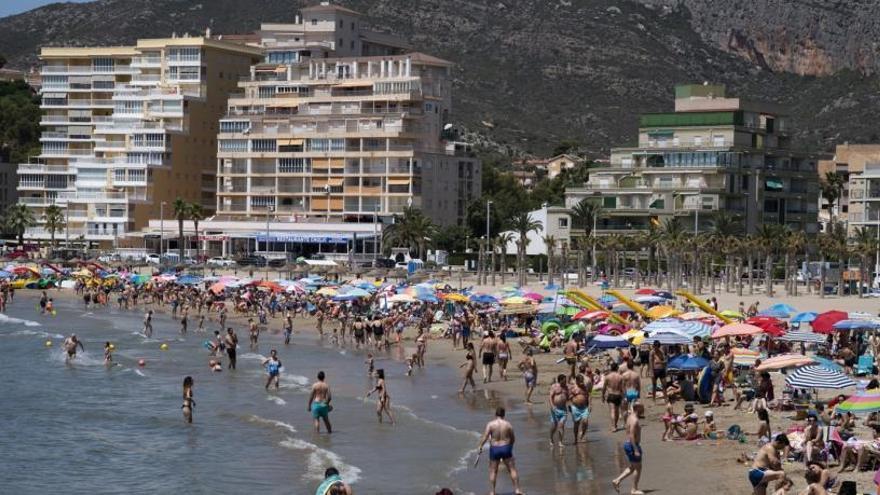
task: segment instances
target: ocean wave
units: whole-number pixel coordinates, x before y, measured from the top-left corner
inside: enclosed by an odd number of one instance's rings
[[[278,444],[289,449],[307,453],[307,468],[304,478],[313,481],[322,481],[324,478],[324,472],[327,466],[333,466],[338,469],[342,477],[347,483],[352,484],[356,483],[360,478],[362,470],[355,466],[347,464],[343,461],[342,457],[333,452],[306,441],[295,438],[289,437]]]
[[[267,400],[271,401],[278,405],[283,406],[287,404],[286,401],[279,397],[275,396],[267,396]]]
[[[80,350],[76,355],[77,356],[68,362],[66,352],[62,349],[54,349],[49,355],[51,360],[56,362],[68,364],[76,366],[104,366],[104,361],[103,356],[100,358],[95,358],[88,352]]]
[[[251,415],[246,418],[249,422],[266,426],[270,426],[278,428],[288,432],[288,433],[295,434],[297,431],[292,425],[276,420],[269,419],[254,415]]]
[[[478,448],[474,448],[468,450],[462,454],[455,465],[447,474],[447,476],[453,476],[460,472],[465,470],[469,468],[474,457],[474,456],[479,450]]]
[[[7,315],[0,313],[0,324],[22,324],[26,326],[31,327],[42,326],[41,323],[34,321],[11,317]]]
[[[258,353],[245,353],[240,356],[240,359],[258,359],[262,361],[268,358]]]
[[[481,434],[475,431],[460,429],[450,425],[421,417],[416,414],[412,409],[405,405],[395,404],[392,401],[392,409],[403,412],[406,415],[417,421],[424,423],[455,433],[469,436],[479,440]]]

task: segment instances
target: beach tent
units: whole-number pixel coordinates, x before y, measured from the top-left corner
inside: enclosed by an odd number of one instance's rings
[[[668,361],[667,368],[674,370],[691,371],[700,370],[709,365],[709,361],[703,357],[690,355],[686,354],[682,354],[674,357]]]
[[[826,334],[832,332],[834,324],[840,321],[848,318],[848,313],[840,311],[832,311],[822,313],[816,316],[814,320],[811,322],[811,326],[814,332]]]
[[[880,411],[880,389],[871,389],[873,390],[858,391],[847,399],[836,406],[836,412],[850,412],[857,415],[867,414]]]
[[[798,354],[783,354],[768,358],[755,368],[756,370],[761,371],[779,370],[792,367],[797,367],[812,364],[816,362],[813,358]]]
[[[789,386],[797,388],[835,389],[839,389],[856,386],[856,382],[844,374],[816,365],[812,365],[799,368],[787,376],[786,382]]]

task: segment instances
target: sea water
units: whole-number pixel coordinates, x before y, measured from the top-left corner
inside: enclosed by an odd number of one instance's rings
[[[480,433],[496,406],[505,406],[517,432],[516,459],[526,493],[603,493],[616,467],[609,446],[598,440],[560,452],[549,449],[549,421],[542,407],[533,412],[518,397],[504,399],[483,390],[459,396],[460,377],[456,369],[435,365],[431,365],[407,378],[403,349],[376,353],[376,368],[384,368],[397,424],[377,424],[375,400],[363,398],[372,385],[364,370],[365,351],[331,345],[310,334],[295,334],[292,346],[284,346],[281,335],[264,333],[257,348],[249,349],[245,328],[236,329],[241,341],[237,369],[215,373],[208,368],[209,355],[203,344],[218,324],[206,321],[206,333],[179,334],[179,325],[163,314],[154,315],[154,334],[149,340],[140,335],[143,310],[129,311],[113,307],[85,309],[75,298],[56,298],[57,315],[40,315],[35,309],[36,296],[20,290],[6,315],[0,315],[0,371],[4,384],[0,405],[0,484],[4,493],[217,493],[313,494],[327,467],[336,467],[359,494],[431,494],[445,486],[457,493],[483,493],[487,490],[485,453],[477,470],[472,468]],[[319,369],[325,371],[333,396],[332,435],[315,433],[306,407],[310,388]],[[260,362],[275,347],[283,364],[280,390],[264,390],[266,376]],[[194,377],[194,424],[185,424],[181,412],[183,376]],[[71,363],[66,363],[61,340],[75,332],[86,346]],[[114,366],[103,365],[104,341],[115,344]],[[498,490],[509,491],[511,486],[502,469]]]

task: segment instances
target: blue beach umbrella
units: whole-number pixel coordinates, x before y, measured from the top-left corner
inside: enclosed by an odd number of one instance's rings
[[[802,312],[797,314],[791,318],[790,323],[807,323],[811,322],[819,315],[815,312],[811,312]]]
[[[764,316],[776,318],[788,318],[791,314],[790,312],[780,309],[769,308],[765,310],[758,313],[759,316]]]
[[[478,304],[498,304],[498,299],[490,295],[483,294],[481,295],[470,296],[470,301]]]
[[[694,356],[686,354],[682,354],[674,357],[668,361],[668,368],[676,370],[688,371],[701,370],[709,364],[708,360],[699,356]]]
[[[816,361],[817,365],[831,370],[835,371],[844,372],[843,367],[833,361],[829,359],[817,356],[813,356],[813,359]]]
[[[776,310],[783,311],[789,313],[797,313],[796,309],[790,305],[783,303],[778,303],[766,308],[769,310]]]
[[[869,320],[858,320],[848,319],[839,321],[833,324],[833,328],[836,330],[868,330],[880,328],[880,324],[875,321]]]
[[[606,294],[597,299],[599,303],[606,305],[611,305],[617,303],[618,301],[616,297]]]

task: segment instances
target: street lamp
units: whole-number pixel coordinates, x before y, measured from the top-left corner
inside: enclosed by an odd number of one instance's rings
[[[378,250],[378,240],[379,236],[378,229],[378,220],[379,206],[380,205],[376,204],[374,210],[374,243],[373,241],[374,247],[374,266],[375,266],[379,251]]]
[[[486,246],[488,250],[491,240],[490,233],[491,207],[494,201],[488,200],[486,204]],[[490,258],[487,252],[485,262],[487,266],[491,264]],[[494,270],[494,266],[490,266],[490,270]],[[488,274],[484,274],[485,277],[488,277]]]
[[[159,245],[159,251],[160,261],[163,254],[164,227],[164,207],[167,203],[163,200],[160,204],[160,222]]]
[[[327,208],[326,217],[325,223],[329,223],[330,219],[330,210],[331,212],[330,203],[331,187],[329,183],[324,185],[324,190],[326,197]]]
[[[265,255],[266,269],[266,281],[270,280],[269,279],[269,266],[268,259],[269,247],[270,225],[270,215],[274,212],[274,208],[271,205],[267,206],[266,227],[266,240],[265,249],[266,257]]]

